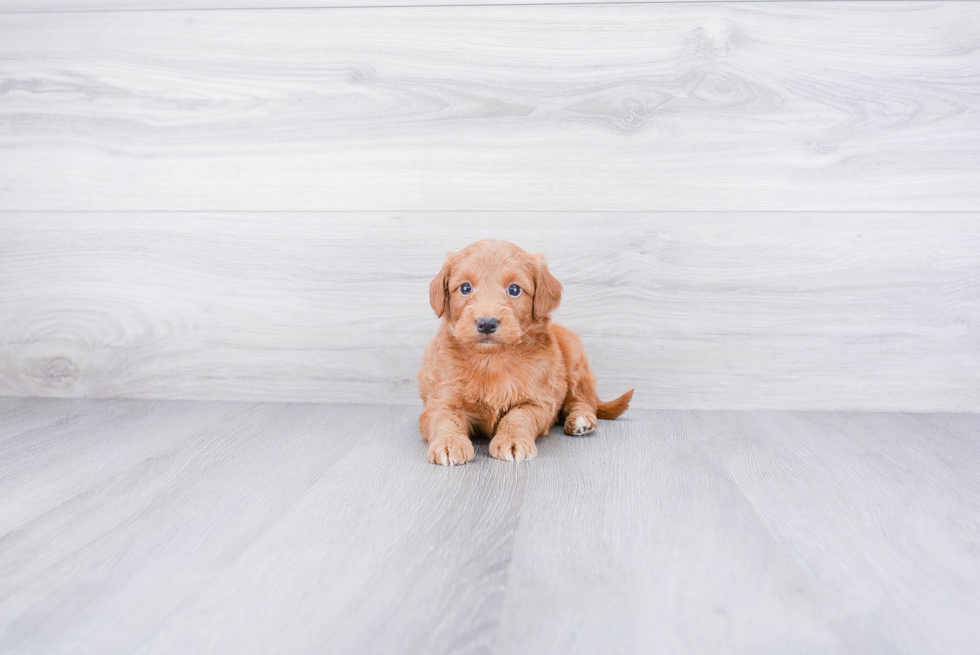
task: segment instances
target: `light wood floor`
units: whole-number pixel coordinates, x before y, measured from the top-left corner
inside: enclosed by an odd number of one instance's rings
[[[483,442],[472,465],[445,469],[426,463],[414,407],[149,401],[102,401],[0,398],[0,651],[7,653],[620,653],[969,653],[980,638],[980,415],[657,411],[632,410],[586,439],[553,434],[541,440],[538,459],[517,465],[490,460]]]

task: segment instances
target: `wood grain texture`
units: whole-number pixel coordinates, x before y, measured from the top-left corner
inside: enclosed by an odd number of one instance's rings
[[[553,438],[535,462],[522,508],[503,622],[511,627],[498,641],[502,652],[569,653],[621,652],[724,653],[829,653],[972,652],[980,634],[974,618],[980,609],[980,556],[978,537],[980,450],[974,436],[980,425],[980,415],[956,415],[957,428],[938,428],[948,417],[834,413],[688,412],[629,412],[626,421],[603,422],[595,439]]]
[[[964,210],[980,209],[980,4],[969,2],[721,3],[242,11],[3,14],[0,22],[0,209],[43,210]]]
[[[493,470],[489,462],[450,472],[427,463],[414,409],[211,403],[89,403],[89,412],[73,427],[3,442],[0,529],[0,651],[17,652],[267,652],[271,643],[294,652],[437,652],[447,644],[485,642],[493,633],[506,571],[525,469]],[[90,459],[102,463],[98,471],[78,470],[67,480],[64,471]],[[205,627],[201,616],[224,617]]]
[[[292,653],[650,653],[704,654],[973,652],[980,633],[974,617],[980,612],[980,415],[632,411],[586,438],[565,437],[556,430],[539,441],[539,458],[514,465],[489,459],[481,441],[473,464],[447,469],[426,463],[414,408],[197,402],[63,401],[0,398],[0,415],[73,415],[73,423],[17,436],[0,421],[0,653],[266,653],[272,648]]]
[[[68,214],[4,213],[0,221],[0,395],[91,397],[190,398],[391,403],[418,403],[415,378],[422,350],[437,328],[426,291],[446,252],[482,237],[506,238],[533,252],[544,252],[566,291],[555,319],[581,334],[605,398],[635,387],[637,407],[855,409],[978,411],[980,407],[980,226],[979,214],[666,214],[570,213]]]
[[[387,7],[474,6],[502,5],[649,4],[659,2],[704,2],[705,0],[453,0],[0,0],[0,13],[77,12],[104,11],[152,11],[197,10],[349,8],[363,9]],[[852,0],[713,0],[729,2],[777,2],[816,1],[839,2]]]
[[[608,4],[627,4],[620,0],[535,0],[531,2],[519,0],[0,0],[0,13],[76,12],[107,11],[161,11],[186,10],[283,9],[348,8],[412,7],[491,5]],[[677,2],[693,2],[705,0],[642,0],[643,3],[666,1]],[[795,0],[762,0],[767,1],[799,1]],[[755,0],[724,0],[729,1],[759,1]]]

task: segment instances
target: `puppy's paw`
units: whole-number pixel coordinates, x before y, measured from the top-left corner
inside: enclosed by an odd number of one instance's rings
[[[535,458],[537,454],[537,449],[534,439],[528,437],[507,435],[497,435],[491,441],[489,445],[489,454],[496,459],[508,461],[517,461]]]
[[[474,448],[472,442],[468,439],[462,438],[444,440],[430,444],[428,451],[428,458],[431,463],[448,466],[465,464],[474,458]]]
[[[564,432],[569,435],[579,436],[587,434],[595,431],[597,424],[597,419],[595,415],[591,413],[573,413],[567,417],[564,427]]]

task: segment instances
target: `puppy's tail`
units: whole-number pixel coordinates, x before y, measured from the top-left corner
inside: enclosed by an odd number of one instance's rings
[[[597,409],[596,416],[601,419],[615,419],[625,412],[629,405],[635,390],[630,390],[618,398],[612,401],[604,402],[597,399]]]

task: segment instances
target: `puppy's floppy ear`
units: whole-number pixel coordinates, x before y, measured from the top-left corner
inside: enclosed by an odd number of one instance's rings
[[[430,304],[439,319],[448,311],[450,305],[448,284],[452,271],[453,257],[454,253],[449,250],[442,268],[438,274],[432,280],[429,287]]]
[[[562,284],[549,272],[543,254],[535,255],[536,263],[534,274],[535,289],[533,299],[532,315],[535,320],[541,319],[553,312],[560,305],[563,289]]]

